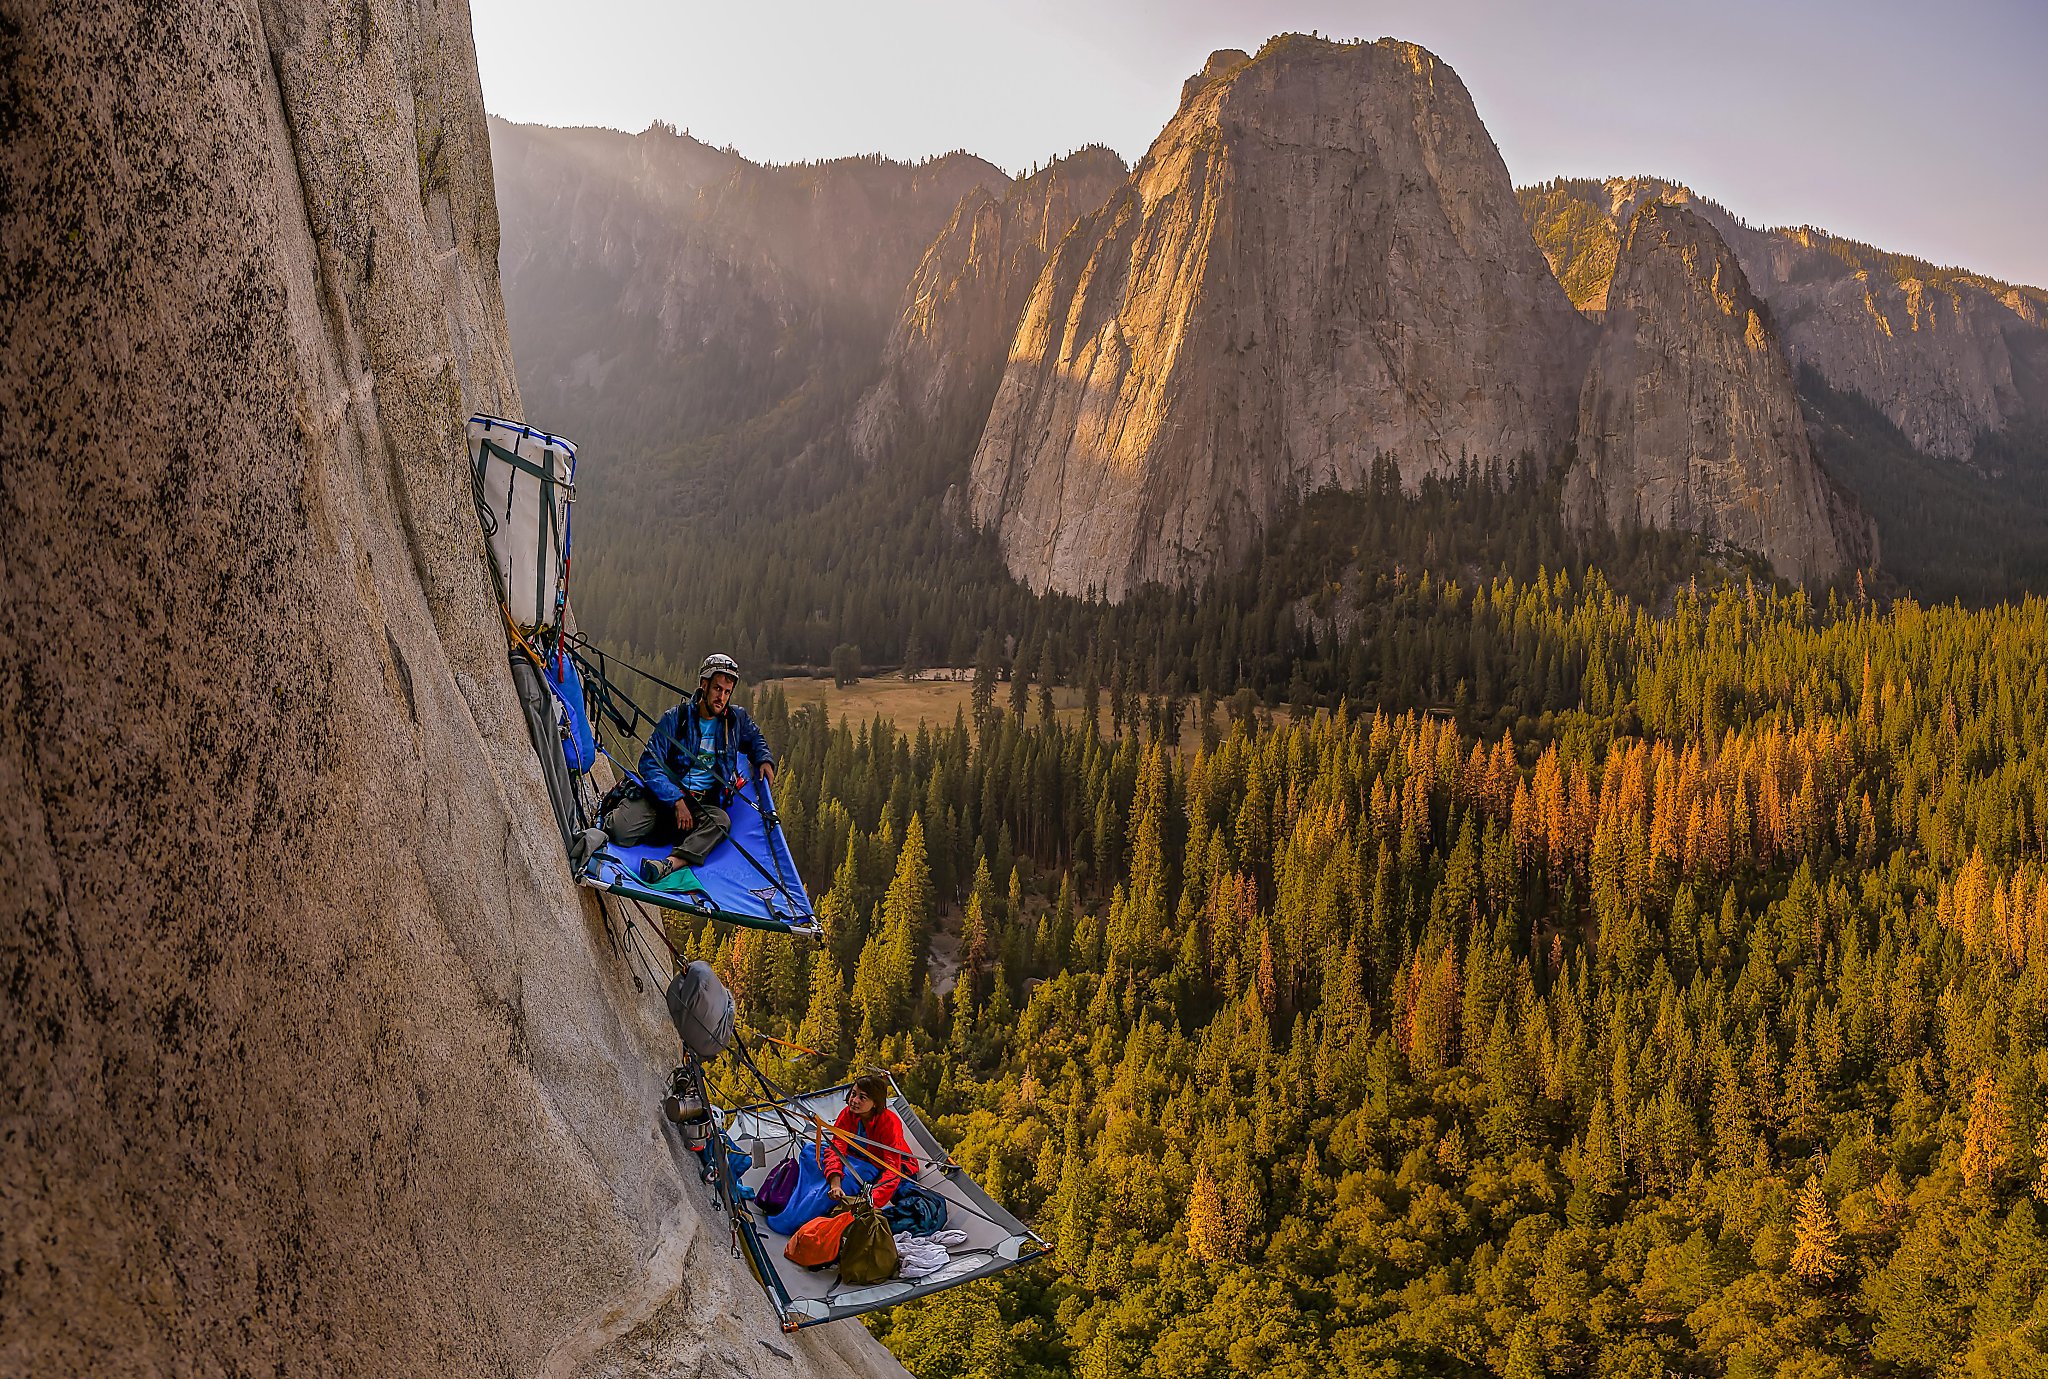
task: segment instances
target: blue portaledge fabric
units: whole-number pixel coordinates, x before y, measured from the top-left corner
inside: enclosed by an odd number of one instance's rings
[[[780,825],[764,814],[755,789],[742,789],[727,805],[732,834],[684,877],[673,875],[667,887],[640,881],[640,862],[668,856],[668,844],[628,846],[609,841],[593,851],[579,878],[585,884],[684,914],[816,939],[822,932]]]

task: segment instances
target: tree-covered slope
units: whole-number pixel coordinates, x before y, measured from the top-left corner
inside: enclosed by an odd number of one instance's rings
[[[2039,1372],[2048,1249],[2035,1209],[2048,1164],[2048,602],[1977,611],[1812,603],[1733,585],[1656,613],[1588,581],[1544,580],[1404,588],[1388,601],[1400,625],[1443,630],[1496,666],[1490,697],[1563,701],[1507,737],[1401,708],[1268,727],[1254,715],[1185,757],[1130,724],[1110,739],[1008,711],[990,682],[979,726],[915,736],[762,704],[768,734],[786,747],[784,814],[831,934],[813,954],[755,936],[681,935],[729,973],[748,1021],[818,1052],[786,1070],[820,1082],[855,1064],[892,1067],[975,1175],[1056,1239],[1057,1263],[895,1312],[878,1329],[921,1378],[1079,1374],[1934,1374]]]

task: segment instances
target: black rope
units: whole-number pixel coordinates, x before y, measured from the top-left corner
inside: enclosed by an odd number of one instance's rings
[[[499,568],[493,541],[498,529],[497,519],[491,511],[483,489],[483,469],[481,463],[468,465],[473,504],[485,539],[484,544],[487,565],[500,606],[507,606],[507,595],[503,574]]]
[[[570,634],[569,645],[577,649],[590,651],[605,659],[614,662],[644,679],[687,699],[695,692],[672,683],[622,658],[606,653],[579,634]]]
[[[644,993],[645,988],[638,969],[634,963],[634,954],[625,945],[618,931],[614,931],[609,894],[599,890],[598,896],[605,921],[606,932],[614,953],[624,959],[637,993]],[[631,921],[629,916],[624,922],[623,928],[630,935]]]
[[[771,1100],[763,1105],[780,1109],[783,1103],[799,1100],[800,1096],[791,1093],[777,1084],[758,1068],[742,1045],[734,1045],[735,1056],[753,1075],[767,1093]],[[961,1169],[960,1165],[949,1156],[942,1160],[930,1159],[913,1151],[906,1156],[924,1166],[940,1169]],[[835,1130],[835,1134],[869,1147],[899,1152],[880,1142],[852,1131]],[[761,1109],[754,1107],[741,1109]]]
[[[564,645],[588,684],[594,682],[599,692],[595,700],[601,714],[610,721],[621,734],[629,738],[637,737],[639,723],[655,724],[658,720],[616,686],[610,675],[608,659],[599,651],[595,661],[584,655],[575,642],[565,640]],[[621,705],[632,715],[621,711]]]
[[[742,1043],[735,1042],[731,1051],[760,1084],[770,1099],[766,1106],[797,1141],[810,1135],[811,1127],[793,1125],[784,1104],[799,1099],[782,1088],[760,1070]],[[965,1173],[964,1169],[948,1155],[944,1161],[932,1160],[913,1152],[907,1156],[914,1162],[938,1171],[942,1177],[950,1178],[949,1169]],[[993,1226],[1008,1232],[1009,1227],[963,1199],[945,1197],[949,1206],[958,1207]],[[849,1131],[835,1130],[831,1133],[854,1142],[885,1149],[890,1147]],[[899,1174],[906,1181],[916,1183],[916,1174]],[[918,1183],[926,1191],[933,1190]]]
[[[656,933],[671,956],[674,970],[679,973],[686,964],[684,953],[667,937],[665,921],[644,902],[637,897],[630,897],[633,901],[645,914],[648,921],[655,929]]]
[[[724,842],[731,846],[765,879],[773,884],[786,902],[795,908],[794,899],[790,894],[785,882],[778,876],[770,874],[754,856],[729,833]]]
[[[659,974],[660,961],[654,951],[639,934],[634,921],[629,917],[626,922],[626,930],[629,940],[638,944],[649,974],[665,990],[673,975],[666,977]],[[681,955],[667,939],[665,933],[658,934],[673,956],[673,972],[679,973],[683,966]]]
[[[600,890],[595,893],[599,903],[608,942],[614,953],[623,955],[619,934],[615,929],[611,910],[609,893]]]
[[[775,835],[779,828],[779,816],[775,807],[773,795],[768,782],[757,774],[754,782],[756,807],[764,822],[764,835],[768,840],[770,854],[776,869],[774,880],[778,890],[794,904],[782,866],[782,854],[775,848]]]
[[[763,1108],[739,1108],[741,1109],[767,1109],[791,1136],[793,1144],[802,1140],[809,1134],[809,1127],[794,1121],[784,1103],[795,1099],[784,1092],[760,1070],[742,1043],[736,1042],[732,1050],[736,1058],[761,1086],[770,1099]]]

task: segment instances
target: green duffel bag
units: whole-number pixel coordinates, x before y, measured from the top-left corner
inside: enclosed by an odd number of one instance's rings
[[[866,1196],[851,1202],[852,1219],[843,1234],[838,1262],[840,1279],[844,1283],[854,1285],[878,1284],[895,1276],[899,1266],[899,1259],[891,1228]]]

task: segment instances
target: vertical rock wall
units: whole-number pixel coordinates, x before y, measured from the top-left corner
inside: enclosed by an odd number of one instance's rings
[[[462,419],[473,409],[519,412],[496,279],[497,221],[467,10],[459,3],[170,0],[154,6],[7,3],[0,17],[0,891],[0,1373],[864,1373],[895,1368],[857,1328],[767,1348],[774,1326],[652,1111],[674,1042],[613,952],[595,906],[572,889],[512,695],[460,460]]]
[[[1687,208],[1652,199],[1636,210],[1618,255],[1603,330],[1582,390],[1578,441],[1579,463],[1567,481],[1566,511],[1583,524],[1602,519],[1699,533],[1764,555],[1779,575],[1804,581],[1825,581],[1845,562],[1831,520],[1825,481],[1811,452],[1789,369],[1767,310],[1751,290],[1734,255],[1710,224]]]
[[[884,351],[882,378],[863,397],[848,428],[855,453],[869,464],[882,462],[921,434],[956,414],[978,426],[985,421],[1019,315],[1050,255],[1078,220],[1097,209],[1123,182],[1129,172],[1119,157],[1103,147],[1091,147],[1056,161],[1007,189],[977,188],[961,200],[948,224],[931,243],[903,291],[901,309]]]
[[[1455,72],[1422,49],[1407,43],[1339,44],[1288,34],[1253,57],[1216,53],[1125,187],[1059,246],[1025,308],[970,476],[973,520],[997,530],[1010,571],[1035,589],[1098,590],[1115,599],[1148,580],[1184,585],[1242,558],[1289,496],[1328,486],[1359,487],[1382,452],[1395,458],[1408,482],[1471,460],[1552,459],[1570,439],[1574,400],[1592,333],[1564,296],[1521,220],[1506,169]]]
[[[1813,366],[1835,389],[1857,392],[1881,410],[1920,450],[1933,457],[1967,461],[1982,436],[2048,410],[2048,293],[1886,252],[1808,227],[1754,229],[1714,202],[1663,178],[1568,179],[1520,190],[1518,199],[1538,242],[1577,305],[1592,312],[1604,308],[1620,242],[1636,207],[1651,199],[1686,205],[1714,228],[1737,258],[1748,282],[1769,304],[1786,353],[1795,365]]]

